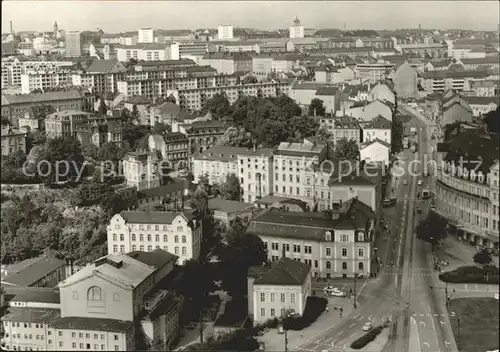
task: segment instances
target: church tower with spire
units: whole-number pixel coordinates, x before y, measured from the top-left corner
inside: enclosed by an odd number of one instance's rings
[[[293,24],[290,28],[290,32],[289,36],[291,39],[304,38],[304,27],[302,26],[300,21],[298,17],[296,16],[295,21],[294,19]]]
[[[53,25],[53,28],[54,36],[56,36],[58,32],[58,25],[56,20]]]

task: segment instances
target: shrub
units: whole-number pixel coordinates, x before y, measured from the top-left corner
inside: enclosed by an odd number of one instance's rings
[[[350,347],[354,349],[360,349],[364,347],[374,340],[381,332],[385,328],[381,325],[374,328],[353,342]]]
[[[289,330],[301,330],[311,325],[323,312],[326,308],[327,303],[327,299],[320,297],[308,297],[305,310],[303,315],[297,318],[293,317],[287,318],[283,321],[284,327]]]
[[[499,284],[499,269],[492,265],[487,265],[483,267],[473,266],[468,266],[460,267],[456,269],[451,271],[445,272],[439,275],[439,279],[445,282],[454,283],[458,283],[495,284]]]
[[[491,256],[487,250],[481,250],[474,255],[473,259],[475,263],[482,265],[487,265],[491,263],[492,262],[492,258]]]

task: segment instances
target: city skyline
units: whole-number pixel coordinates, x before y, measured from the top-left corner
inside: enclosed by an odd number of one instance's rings
[[[445,29],[450,28],[492,31],[498,29],[499,2],[493,1],[482,1],[479,12],[477,1],[416,1],[394,2],[390,1],[354,2],[333,1],[297,2],[286,1],[264,2],[255,1],[241,2],[226,2],[218,1],[196,2],[185,1],[141,2],[139,7],[137,2],[112,1],[106,2],[84,1],[49,1],[37,2],[25,0],[3,1],[2,24],[2,33],[10,32],[10,21],[13,22],[14,31],[51,31],[54,21],[58,22],[59,28],[67,30],[95,30],[99,28],[108,33],[132,31],[145,26],[161,29],[182,29],[215,28],[219,25],[225,23],[244,28],[269,29],[288,28],[297,15],[305,28],[336,28],[343,29],[345,24],[347,29],[388,29],[411,28]],[[120,12],[120,21],[110,21],[109,14]]]

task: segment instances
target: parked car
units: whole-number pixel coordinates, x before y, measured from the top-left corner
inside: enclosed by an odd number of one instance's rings
[[[371,322],[367,322],[367,324],[366,322],[362,328],[363,331],[368,331],[372,329],[372,324]]]
[[[328,286],[324,288],[324,292],[328,295],[340,297],[345,297],[347,293],[343,292],[337,288],[332,286]]]
[[[423,183],[423,182],[420,178],[417,183],[420,187]]]

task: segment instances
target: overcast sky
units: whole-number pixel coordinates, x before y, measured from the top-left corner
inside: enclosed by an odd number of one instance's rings
[[[305,28],[343,28],[345,22],[348,29],[378,29],[417,28],[420,23],[423,28],[458,28],[484,30],[496,30],[498,26],[500,9],[498,1],[405,1],[401,0],[385,1],[274,1],[153,1],[74,1],[68,0],[52,1],[2,0],[2,32],[9,31],[9,21],[13,22],[14,31],[31,30],[47,31],[52,29],[54,21],[59,22],[59,28],[67,30],[93,30],[100,28],[109,33],[134,30],[140,27],[152,27],[156,29],[180,29],[215,28],[220,24],[230,24],[236,27],[246,27],[266,29],[288,28],[297,14]]]

